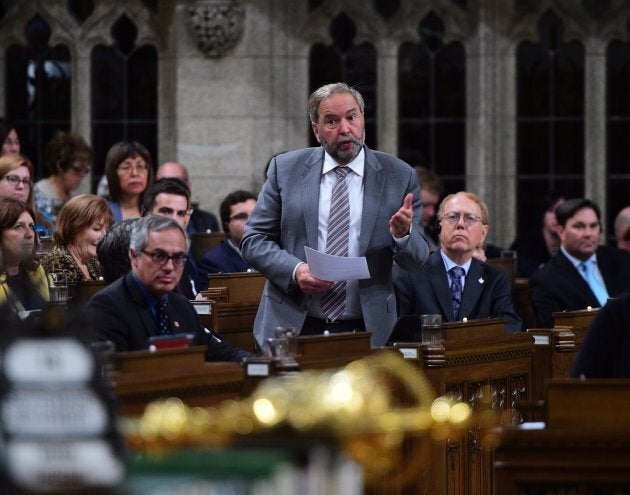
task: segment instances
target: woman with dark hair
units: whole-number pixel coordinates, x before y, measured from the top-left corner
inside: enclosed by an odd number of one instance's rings
[[[141,207],[143,195],[153,178],[152,162],[148,150],[141,144],[137,142],[120,142],[111,147],[106,156],[105,172],[108,180],[110,200],[109,206],[114,216],[115,222],[132,217],[140,216],[142,212]]]
[[[60,131],[47,143],[44,153],[44,164],[50,176],[37,182],[34,187],[35,205],[37,210],[43,214],[50,222],[54,223],[61,208],[71,197],[72,193],[79,187],[83,179],[90,171],[92,159],[92,149],[81,136]]]
[[[2,146],[0,150],[0,156],[9,155],[18,155],[21,151],[21,145],[14,125],[4,118],[0,118],[0,142]]]
[[[0,276],[0,304],[8,303],[17,311],[41,309],[49,299],[48,285],[45,272],[34,257],[38,246],[38,239],[35,232],[34,219],[35,215],[32,209],[26,204],[16,199],[4,197],[0,199],[0,250],[2,254],[3,264]]]
[[[42,260],[42,264],[47,273],[63,271],[66,275],[67,281],[73,283],[88,280],[98,280],[102,278],[102,271],[96,255],[99,242],[105,235],[107,230],[113,223],[113,217],[106,200],[98,196],[90,194],[84,194],[72,198],[61,208],[57,221],[57,226],[53,236],[54,247]]]

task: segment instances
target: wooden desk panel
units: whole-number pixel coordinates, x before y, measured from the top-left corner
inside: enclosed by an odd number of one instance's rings
[[[625,495],[630,493],[630,380],[554,380],[549,382],[547,400],[547,422],[534,429],[507,427],[498,430],[498,444],[495,450],[493,495],[573,494],[604,494]]]
[[[242,364],[230,362],[214,362],[208,363],[204,361],[205,346],[176,350],[167,350],[155,352],[143,351],[115,354],[115,370],[112,375],[114,390],[119,403],[119,413],[123,415],[141,415],[148,403],[161,398],[178,397],[189,406],[207,406],[214,405],[226,399],[239,399],[242,395],[245,377]]]
[[[228,303],[259,303],[261,298],[266,279],[260,272],[237,272],[231,273],[211,274],[209,281],[209,288],[226,287],[228,292]]]

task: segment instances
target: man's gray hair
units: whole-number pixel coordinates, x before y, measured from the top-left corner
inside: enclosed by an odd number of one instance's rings
[[[312,123],[317,123],[319,119],[319,115],[318,112],[320,103],[327,98],[334,94],[343,94],[348,93],[352,95],[357,103],[362,114],[364,113],[365,104],[362,96],[359,91],[349,86],[346,83],[339,82],[325,85],[317,89],[310,95],[307,106],[308,117]]]
[[[152,232],[159,232],[176,229],[180,231],[184,237],[185,241],[185,252],[188,253],[190,246],[190,240],[184,228],[176,221],[169,217],[154,215],[148,215],[141,218],[133,225],[133,229],[131,235],[129,247],[137,254],[147,247],[149,234]]]

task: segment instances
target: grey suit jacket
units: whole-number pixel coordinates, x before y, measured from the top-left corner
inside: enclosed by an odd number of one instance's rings
[[[475,319],[502,317],[506,318],[506,332],[517,332],[523,330],[523,323],[514,310],[511,295],[511,289],[507,275],[503,270],[492,265],[473,259],[467,273],[458,318],[453,315],[448,277],[440,251],[431,254],[428,261],[420,272],[411,273],[395,268],[394,279],[400,315],[441,314],[444,322],[458,321],[464,318]]]
[[[318,215],[320,182],[325,151],[321,147],[303,149],[279,155],[271,160],[266,181],[245,231],[241,246],[243,257],[268,278],[254,325],[254,334],[260,346],[277,326],[291,326],[301,328],[306,317],[310,298],[301,291],[293,278],[294,269],[298,263],[305,261],[305,245],[317,249],[318,243]],[[365,165],[363,207],[359,245],[359,256],[366,256],[371,278],[359,281],[360,302],[367,330],[373,332],[372,345],[385,345],[396,319],[396,306],[392,280],[392,261],[408,270],[419,270],[429,254],[428,245],[424,238],[421,221],[422,205],[415,171],[408,165],[395,157],[365,148]],[[402,206],[404,198],[408,192],[413,193],[414,224],[406,248],[398,250],[389,231],[389,219]]]

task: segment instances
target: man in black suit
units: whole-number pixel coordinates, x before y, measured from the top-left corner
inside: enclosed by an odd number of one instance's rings
[[[608,297],[613,297],[630,289],[630,254],[617,249],[599,245],[601,231],[600,210],[597,204],[590,200],[577,198],[565,201],[556,208],[557,227],[560,240],[560,250],[530,278],[530,285],[532,301],[539,325],[546,327],[553,326],[552,313],[567,310],[585,309],[589,306],[600,307],[604,305]]]
[[[239,247],[244,231],[245,226],[256,204],[257,196],[248,191],[239,190],[226,195],[220,206],[220,213],[222,225],[226,235],[226,239],[222,240],[219,244],[205,253],[199,261],[199,273],[207,280],[209,274],[216,273],[244,272],[252,270],[252,266],[242,257]]]
[[[494,317],[506,317],[506,332],[522,331],[522,322],[514,311],[509,281],[506,273],[501,269],[472,257],[476,248],[484,243],[488,230],[488,210],[484,202],[473,193],[459,192],[448,196],[441,202],[438,212],[438,232],[441,249],[432,253],[427,262],[419,272],[411,272],[395,267],[394,280],[398,303],[399,315],[441,314],[443,322],[459,321],[464,318],[475,319]],[[461,284],[461,291],[453,290],[453,284]],[[454,281],[458,269],[461,277]]]
[[[113,342],[117,352],[147,349],[149,337],[177,333],[194,334],[195,343],[207,345],[206,359],[214,361],[239,361],[250,354],[245,351],[234,348],[222,342],[219,337],[203,327],[194,308],[185,297],[172,292],[181,277],[187,256],[189,242],[183,227],[171,218],[149,215],[138,220],[134,225],[129,250],[132,268],[131,272],[117,280],[91,298],[85,309],[99,340],[109,340]]]

